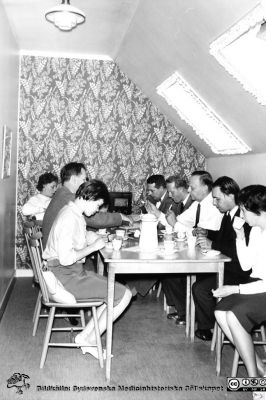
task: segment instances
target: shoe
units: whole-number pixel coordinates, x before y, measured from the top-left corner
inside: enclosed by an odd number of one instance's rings
[[[186,320],[185,316],[179,316],[179,317],[175,319],[175,324],[181,326],[181,325],[185,325],[186,324]]]
[[[66,320],[68,320],[72,326],[77,326],[79,324],[79,320],[77,318],[71,317],[67,317]]]
[[[204,341],[211,341],[212,339],[212,333],[210,329],[197,329],[195,332],[195,336]]]
[[[175,320],[179,318],[179,314],[176,312],[171,313],[167,314],[167,319],[171,319]]]

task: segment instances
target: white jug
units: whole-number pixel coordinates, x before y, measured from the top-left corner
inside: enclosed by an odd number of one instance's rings
[[[157,225],[158,220],[157,219],[153,214],[143,214],[141,218],[142,222],[141,225],[141,233],[140,235],[139,246],[141,250],[147,252],[156,250],[158,247]]]

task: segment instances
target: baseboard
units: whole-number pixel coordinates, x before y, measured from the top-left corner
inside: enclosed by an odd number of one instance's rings
[[[3,297],[3,299],[0,305],[0,321],[3,315],[9,299],[13,289],[16,279],[15,275],[11,278],[5,293]]]
[[[33,271],[29,269],[17,269],[15,273],[16,278],[27,277],[33,277]]]

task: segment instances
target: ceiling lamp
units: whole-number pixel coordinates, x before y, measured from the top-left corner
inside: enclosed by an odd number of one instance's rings
[[[61,4],[55,7],[48,9],[45,14],[46,19],[51,22],[61,30],[66,31],[72,30],[74,28],[79,24],[83,23],[85,20],[85,16],[84,12],[75,7],[70,5],[70,0],[62,0]]]

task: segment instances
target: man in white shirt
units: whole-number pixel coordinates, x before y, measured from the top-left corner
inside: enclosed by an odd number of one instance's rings
[[[171,210],[167,213],[166,218],[168,223],[173,226],[175,231],[192,231],[193,229],[200,228],[207,229],[208,231],[218,231],[221,225],[222,215],[214,205],[211,191],[213,181],[211,175],[206,171],[194,171],[191,176],[188,191],[194,203],[185,211],[175,219]]]
[[[244,271],[239,263],[236,246],[236,234],[233,226],[234,220],[240,216],[240,209],[238,205],[239,185],[231,178],[223,175],[214,182],[212,191],[213,201],[218,210],[222,213],[223,217],[220,229],[215,239],[211,240],[200,235],[197,238],[197,243],[204,248],[217,250],[231,258],[231,262],[226,262],[224,268],[224,285],[233,285],[245,283],[249,280],[250,271]],[[212,340],[212,330],[215,321],[214,312],[216,302],[211,290],[216,288],[216,276],[212,274],[197,277],[197,281],[193,285],[192,290],[195,306],[198,325],[195,335],[202,340]],[[250,227],[244,223],[245,245],[248,241]]]
[[[166,218],[169,224],[174,227],[175,231],[187,232],[192,231],[195,236],[200,229],[201,228],[208,230],[208,237],[212,239],[221,226],[222,215],[213,204],[213,200],[211,191],[213,182],[212,177],[207,171],[196,171],[192,173],[189,183],[188,193],[190,193],[192,200],[195,200],[189,208],[175,218],[171,210],[166,214]],[[185,325],[185,299],[184,278],[184,274],[179,274],[169,278],[172,282],[167,281],[168,283],[166,291],[168,299],[172,299],[177,312],[168,315],[168,318],[173,319],[177,325]]]

